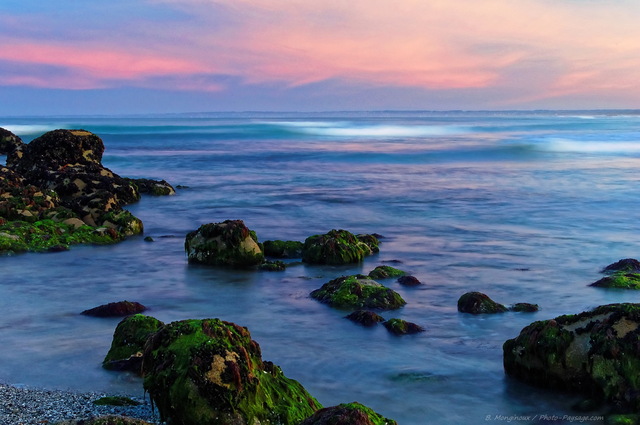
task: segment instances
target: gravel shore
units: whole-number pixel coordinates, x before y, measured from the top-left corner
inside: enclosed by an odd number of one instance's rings
[[[98,416],[109,415],[121,415],[144,420],[154,424],[160,424],[158,414],[152,410],[149,400],[128,396],[141,404],[137,406],[99,406],[92,403],[96,400],[111,394],[97,393],[81,393],[69,391],[53,390],[47,390],[25,387],[17,387],[0,383],[0,425],[9,425],[54,424],[60,421],[78,419],[85,419]]]

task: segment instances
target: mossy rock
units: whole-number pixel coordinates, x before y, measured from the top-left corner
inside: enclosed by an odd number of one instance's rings
[[[640,425],[640,414],[615,414],[611,415],[607,415],[605,418],[605,425]]]
[[[310,417],[299,424],[301,425],[397,425],[396,421],[386,418],[374,411],[372,409],[357,402],[353,402],[325,408],[318,411]]]
[[[477,314],[489,314],[500,313],[508,311],[507,307],[494,301],[485,294],[478,292],[469,292],[462,295],[459,299],[457,305],[459,311],[464,313]]]
[[[402,319],[393,318],[384,322],[383,324],[387,330],[393,334],[397,335],[401,335],[412,334],[422,332],[426,329],[414,323],[406,321]]]
[[[374,312],[365,310],[358,310],[344,317],[354,322],[366,327],[370,327],[375,325],[378,323],[386,321],[383,317]]]
[[[408,275],[404,275],[402,276],[401,276],[397,279],[398,283],[404,286],[418,286],[422,284],[419,279],[418,279],[414,276]]]
[[[398,293],[388,288],[364,275],[352,275],[350,276],[343,276],[326,283],[320,288],[311,292],[311,297],[321,302],[337,308],[360,309],[373,309],[390,310],[399,308],[407,304]]]
[[[600,271],[607,274],[624,272],[625,273],[640,273],[640,261],[632,258],[626,258],[628,259],[623,259],[609,265],[604,268]]]
[[[609,276],[605,276],[605,277],[591,284],[590,286],[597,287],[609,288],[628,289],[640,289],[640,273],[617,272]]]
[[[149,336],[160,329],[165,324],[153,317],[137,314],[123,319],[117,326],[114,332],[111,347],[103,362],[103,367],[112,370],[126,370],[133,371],[139,374],[141,370],[144,346]]]
[[[165,326],[151,336],[146,344],[143,363],[144,387],[158,410],[162,420],[183,425],[217,424],[224,425],[253,425],[259,423],[268,424],[297,425],[304,419],[312,415],[321,406],[297,381],[287,378],[278,366],[262,360],[259,344],[252,340],[248,330],[236,324],[215,319],[177,321]]]
[[[361,235],[357,236],[345,230],[334,230],[322,235],[316,235],[308,237],[304,242],[302,260],[311,264],[317,264],[340,265],[360,262],[367,256],[378,251],[377,239],[373,236],[369,235]]]
[[[380,265],[382,266],[378,266],[367,275],[373,279],[382,279],[389,278],[398,277],[406,275],[406,272],[396,268],[390,266],[384,265]]]
[[[149,194],[155,196],[164,196],[175,195],[175,190],[172,185],[165,180],[156,180],[141,178],[136,179],[128,178],[124,179],[135,185],[140,193]]]
[[[505,372],[509,375],[532,384],[560,390],[570,390],[583,393],[589,397],[614,403],[619,408],[633,413],[640,409],[640,352],[637,345],[640,340],[640,304],[623,303],[600,306],[593,310],[575,315],[560,316],[554,319],[535,322],[523,329],[518,337],[506,341],[503,346]]]
[[[185,248],[189,262],[219,266],[244,267],[251,267],[260,265],[264,260],[264,255],[259,245],[256,234],[245,226],[242,220],[227,220],[220,223],[213,223],[202,225],[198,230],[188,233],[185,240]]]
[[[265,271],[269,271],[273,272],[284,271],[286,270],[286,264],[282,261],[276,260],[278,261],[266,261],[259,266],[259,269]]]
[[[304,243],[297,241],[267,240],[263,242],[264,255],[268,257],[279,258],[301,258],[302,256]]]
[[[517,303],[508,308],[510,311],[519,312],[535,312],[539,311],[539,307],[537,304],[525,303]]]

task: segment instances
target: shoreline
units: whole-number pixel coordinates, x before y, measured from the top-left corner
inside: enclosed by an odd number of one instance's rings
[[[34,387],[13,385],[0,381],[0,425],[18,425],[53,424],[64,421],[93,418],[98,416],[113,415],[145,420],[152,424],[160,424],[159,413],[152,409],[149,399],[132,396],[126,396],[142,404],[135,406],[109,406],[95,405],[94,401],[102,397],[114,395],[98,392],[78,392],[70,390],[51,390]]]

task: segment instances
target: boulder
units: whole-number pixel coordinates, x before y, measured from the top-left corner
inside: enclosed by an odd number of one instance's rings
[[[163,421],[184,425],[200,425],[204,424],[237,425],[272,424],[296,425],[322,407],[297,381],[287,378],[279,367],[270,362],[262,360],[260,346],[252,339],[248,330],[236,324],[215,319],[177,321],[165,326],[151,336],[146,344],[143,360],[144,387],[158,410]]]
[[[535,312],[539,311],[539,307],[537,304],[525,303],[517,303],[509,307],[510,312],[511,311],[518,312]]]
[[[14,134],[10,131],[0,127],[0,155],[8,155],[12,153],[17,149],[21,149],[24,145],[23,141],[18,136]]]
[[[164,180],[156,180],[140,178],[137,179],[125,178],[129,182],[134,184],[137,188],[139,193],[143,193],[152,195],[156,196],[160,196],[175,195],[175,190],[170,183]]]
[[[60,200],[55,192],[50,190],[44,190],[32,184],[28,184],[22,176],[7,167],[0,166],[0,216],[8,220],[18,220],[32,222],[54,215],[61,211],[60,204]],[[72,212],[68,211],[67,215],[73,216]]]
[[[367,407],[357,402],[353,402],[325,408],[319,410],[310,417],[301,422],[300,425],[397,425],[396,421],[386,418]]]
[[[141,313],[147,309],[145,306],[137,302],[131,302],[124,300],[126,301],[113,302],[89,309],[85,310],[80,314],[97,317],[121,317]]]
[[[136,314],[123,319],[117,326],[114,332],[111,348],[103,361],[103,368],[113,370],[124,370],[133,371],[140,374],[142,365],[142,355],[144,350],[144,346],[149,336],[160,329],[164,324],[160,321],[150,316]]]
[[[268,257],[281,258],[301,258],[304,244],[302,242],[296,241],[268,240],[263,243],[264,255]]]
[[[623,303],[606,305],[575,315],[567,315],[548,320],[535,322],[524,328],[518,336],[505,342],[503,346],[505,372],[511,376],[531,384],[562,390],[570,390],[583,393],[592,398],[607,400],[623,410],[637,412],[640,408],[640,351],[637,346],[640,339],[640,304]]]
[[[197,230],[186,235],[185,248],[189,262],[220,266],[245,267],[257,266],[264,261],[264,255],[258,243],[256,234],[245,226],[242,220],[227,220],[220,223],[212,223],[203,225]]]
[[[379,251],[377,238],[371,235],[355,235],[345,230],[336,230],[334,229],[326,234],[310,236],[304,241],[302,257],[303,261],[312,264],[322,264],[337,265],[361,262],[365,257]]]
[[[407,274],[405,272],[396,268],[390,266],[384,265],[380,265],[382,266],[378,266],[367,275],[373,279],[382,279],[402,276]]]
[[[286,270],[286,265],[283,261],[277,260],[275,261],[266,261],[259,265],[260,270],[273,272],[284,271]]]
[[[383,324],[387,330],[393,334],[398,335],[412,334],[422,332],[426,329],[414,323],[406,321],[402,319],[393,318],[384,322]]]
[[[609,276],[606,276],[599,280],[590,284],[590,286],[597,287],[609,288],[628,289],[640,289],[640,273],[636,273],[616,272]]]
[[[310,296],[315,299],[321,302],[337,308],[373,309],[390,310],[399,308],[407,304],[398,293],[373,280],[367,276],[361,275],[352,275],[350,276],[343,276],[326,283],[320,288],[311,292]]]
[[[374,312],[365,310],[358,310],[344,317],[350,320],[363,326],[370,327],[375,325],[378,323],[386,321],[383,317]]]
[[[406,276],[401,276],[397,279],[398,283],[399,283],[404,286],[416,286],[421,285],[421,283],[416,277],[409,275],[404,275]]]
[[[640,273],[640,261],[630,258],[626,258],[628,259],[623,259],[609,265],[602,269],[601,273],[608,273],[606,274],[622,272],[633,273]]]
[[[469,292],[464,294],[459,298],[457,306],[459,312],[474,314],[487,314],[500,313],[508,311],[507,307],[494,301],[485,294],[478,292]]]

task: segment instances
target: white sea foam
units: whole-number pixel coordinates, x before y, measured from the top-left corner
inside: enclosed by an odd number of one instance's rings
[[[535,144],[536,148],[546,151],[555,152],[588,153],[618,154],[629,153],[640,153],[640,141],[624,141],[620,142],[612,141],[587,141],[558,138],[549,138],[543,143]]]
[[[269,124],[281,126],[299,132],[306,134],[324,136],[349,137],[429,137],[463,134],[469,133],[471,129],[461,126],[439,125],[354,125],[344,122],[294,122],[284,121],[282,122],[270,122]]]
[[[4,125],[0,124],[0,127],[4,128],[9,131],[19,136],[26,135],[42,134],[56,129],[63,128],[65,127],[61,125],[41,125],[19,124],[12,124]]]

